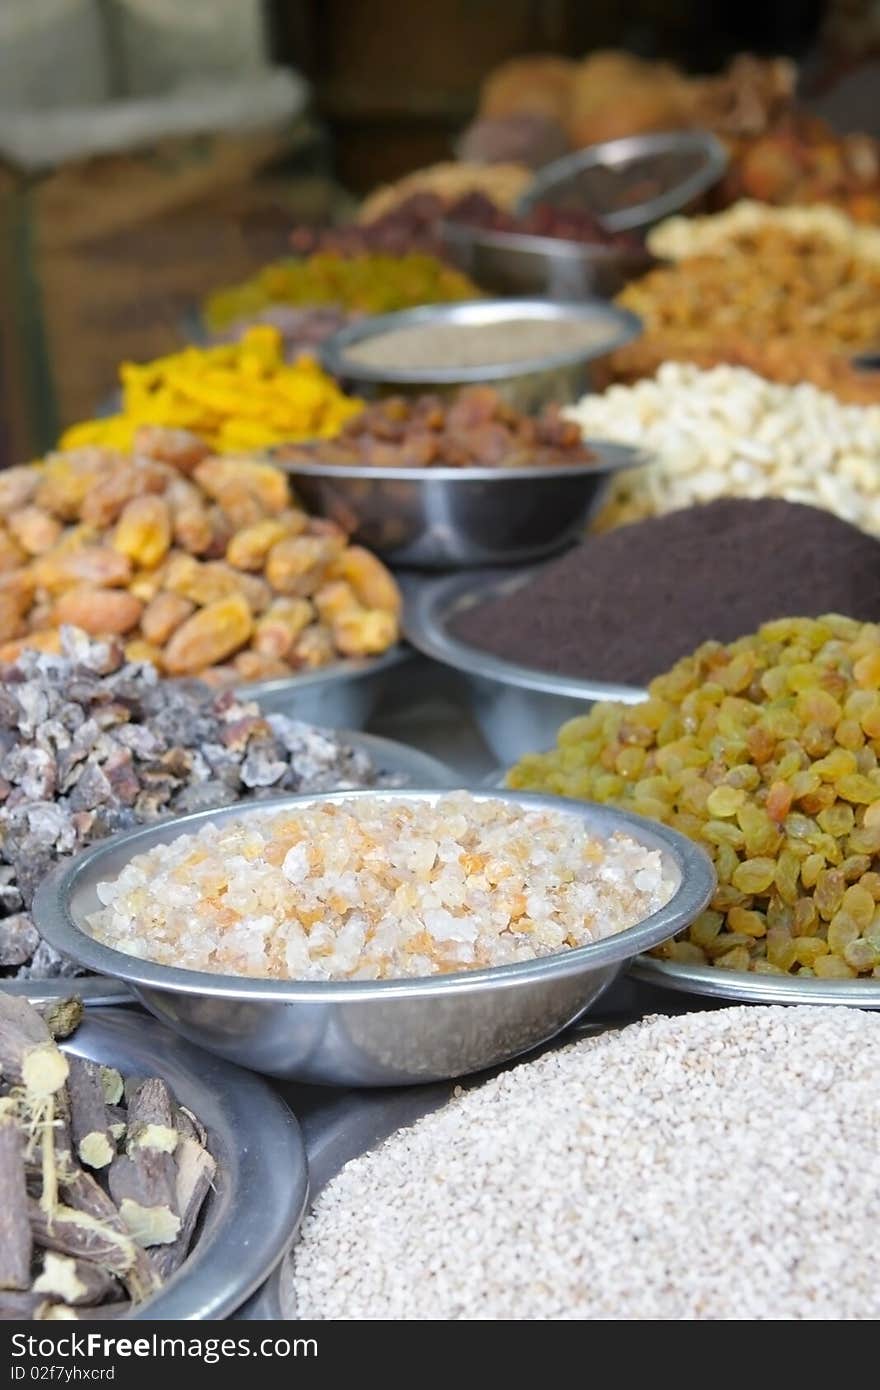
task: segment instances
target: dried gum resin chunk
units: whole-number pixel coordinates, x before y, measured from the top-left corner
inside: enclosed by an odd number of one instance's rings
[[[649,699],[638,705],[603,703],[560,728],[556,749],[524,758],[508,775],[512,787],[616,804],[664,822],[703,844],[714,860],[719,885],[709,908],[676,940],[656,949],[661,958],[728,969],[831,979],[880,978],[880,627],[833,614],[816,620],[782,618],[726,647],[709,641],[649,685]]]
[[[529,960],[585,944],[634,925],[661,907],[673,894],[660,854],[619,833],[603,843],[591,837],[578,819],[562,810],[526,810],[498,800],[480,801],[460,792],[432,802],[369,798],[326,802],[207,827],[133,859],[115,881],[98,887],[103,909],[89,919],[95,938],[138,957],[228,975],[322,980],[418,977]]]

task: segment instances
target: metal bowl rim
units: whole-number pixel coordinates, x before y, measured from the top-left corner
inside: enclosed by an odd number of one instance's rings
[[[473,676],[543,693],[583,701],[617,700],[626,703],[638,703],[649,696],[642,687],[579,678],[545,672],[501,658],[457,640],[448,632],[448,620],[453,606],[472,590],[483,599],[494,597],[494,589],[524,584],[539,567],[524,570],[520,567],[500,572],[496,569],[483,575],[467,572],[424,581],[405,596],[404,631],[411,644],[426,656]]]
[[[325,369],[334,376],[353,381],[409,385],[453,385],[508,380],[591,361],[616,351],[642,333],[642,322],[635,314],[607,301],[592,299],[569,304],[534,296],[510,299],[488,298],[425,306],[365,318],[340,330],[319,345],[318,354]],[[432,322],[494,323],[524,318],[552,320],[577,320],[606,319],[609,325],[609,342],[539,357],[475,367],[449,368],[395,368],[356,362],[345,356],[348,346],[397,330]]]
[[[247,1147],[248,1161],[259,1169],[256,1183],[229,1193],[228,1216],[212,1235],[197,1240],[183,1265],[155,1294],[134,1307],[125,1321],[216,1319],[229,1316],[255,1291],[279,1264],[298,1229],[308,1200],[308,1167],[301,1131],[291,1109],[264,1079],[181,1038],[171,1028],[148,1015],[112,1009],[89,1012],[76,1032],[61,1045],[97,1061],[96,1053],[108,1052],[112,1061],[114,1039],[120,1039],[125,1049],[158,1055],[160,1075],[162,1057],[185,1073],[195,1091],[220,1093],[223,1106],[233,1112],[218,1130],[225,1148]],[[271,1197],[272,1219],[255,1232],[253,1210],[255,1196],[260,1203]],[[148,1058],[144,1074],[151,1074],[154,1063]]]
[[[707,965],[694,965],[662,960],[641,954],[630,961],[630,974],[647,983],[682,993],[760,1003],[827,1005],[873,1008],[880,1008],[880,982],[868,979],[828,980],[757,974],[753,972],[730,971]]]
[[[615,166],[646,155],[692,151],[705,154],[705,164],[686,179],[654,198],[628,208],[596,215],[607,231],[626,231],[648,226],[673,213],[710,188],[723,175],[730,159],[721,141],[709,130],[693,129],[626,136],[598,143],[562,156],[541,168],[517,204],[517,211],[527,211],[556,185],[589,168],[605,164]]]
[[[583,442],[597,454],[597,462],[577,464],[507,468],[501,467],[417,467],[401,468],[364,465],[340,465],[318,462],[304,464],[279,458],[273,461],[294,479],[299,475],[309,478],[358,480],[461,483],[485,482],[492,483],[514,479],[531,480],[576,477],[600,477],[638,467],[648,467],[653,461],[652,456],[638,446],[602,440],[587,439]]]
[[[530,961],[438,976],[377,981],[290,981],[228,976],[155,964],[102,945],[75,924],[69,911],[70,896],[95,863],[125,844],[131,846],[132,856],[156,833],[158,826],[139,827],[99,843],[50,873],[39,887],[33,912],[52,947],[101,974],[115,976],[137,986],[187,995],[279,1004],[320,1004],[423,999],[529,985],[555,978],[565,978],[623,962],[673,936],[701,913],[715,890],[715,873],[707,853],[679,832],[634,814],[601,805],[513,791],[492,792],[478,787],[469,794],[482,801],[500,800],[531,809],[562,811],[583,819],[594,832],[609,835],[621,828],[644,846],[657,849],[671,859],[679,873],[680,883],[668,904],[634,926],[590,944]],[[444,792],[407,788],[399,791],[360,791],[267,799],[252,806],[259,813],[356,798],[436,801]],[[240,805],[220,811],[194,812],[172,823],[180,835],[196,830],[211,820],[231,820],[243,810]]]
[[[618,247],[581,242],[572,239],[531,233],[505,231],[477,227],[453,218],[445,218],[437,225],[440,236],[448,241],[500,250],[515,250],[541,258],[591,262],[595,261],[613,264],[632,262],[656,263],[657,259],[646,247]]]
[[[341,682],[358,679],[381,673],[411,658],[412,652],[402,643],[398,643],[377,657],[351,658],[332,663],[312,670],[257,682],[236,684],[232,683],[230,687],[240,699],[257,701],[276,695],[295,694],[299,691],[312,691],[326,683]]]

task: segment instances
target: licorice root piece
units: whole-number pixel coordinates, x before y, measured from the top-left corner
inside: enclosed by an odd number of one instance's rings
[[[144,1298],[158,1286],[158,1277],[143,1252],[127,1231],[118,1229],[107,1221],[99,1219],[84,1211],[59,1204],[49,1217],[36,1202],[30,1201],[28,1208],[35,1242],[42,1248],[88,1261],[118,1276],[134,1299]]]
[[[108,1126],[115,1142],[118,1146],[124,1138],[127,1131],[127,1112],[121,1107],[115,1104],[107,1104],[106,1109]]]
[[[154,1150],[168,1154],[173,1153],[178,1141],[178,1131],[175,1125],[174,1104],[166,1084],[160,1078],[150,1078],[143,1081],[132,1090],[126,1089],[128,1105],[128,1128],[126,1142],[126,1151],[130,1156],[137,1149]]]
[[[41,1315],[44,1320],[97,1320],[101,1321],[121,1318],[128,1315],[132,1308],[132,1302],[128,1300],[121,1300],[116,1302],[99,1306],[88,1306],[71,1307],[59,1304],[49,1305],[46,1311]]]
[[[47,1098],[64,1086],[68,1073],[68,1061],[56,1045],[45,1022],[26,999],[0,992],[0,1073],[8,1083],[24,1086],[29,1098],[38,1100]]]
[[[194,1138],[182,1134],[175,1157],[176,1169],[176,1200],[181,1219],[180,1231],[174,1242],[152,1252],[153,1263],[162,1279],[166,1280],[183,1262],[188,1254],[199,1215],[216,1173],[216,1162],[207,1150]]]
[[[0,1292],[0,1320],[36,1320],[44,1317],[50,1305],[45,1296],[27,1289],[27,1291]]]
[[[90,1173],[78,1169],[69,1182],[62,1184],[61,1194],[67,1206],[88,1216],[95,1221],[124,1237],[130,1246],[134,1259],[130,1272],[122,1278],[134,1300],[145,1297],[157,1287],[159,1281],[145,1251],[132,1240],[129,1232],[113,1200]],[[83,1253],[78,1250],[64,1250],[60,1252],[76,1255]]]
[[[112,1300],[114,1296],[121,1296],[120,1286],[116,1278],[106,1270],[91,1262],[46,1250],[44,1255],[43,1270],[33,1284],[33,1291],[71,1306],[93,1305]]]
[[[205,1149],[207,1145],[207,1131],[199,1119],[186,1107],[179,1105],[175,1107],[175,1122],[181,1138],[190,1137]]]
[[[116,1145],[108,1123],[103,1090],[99,1070],[91,1063],[79,1057],[71,1057],[67,1089],[70,1100],[71,1126],[77,1155],[82,1163],[94,1169],[100,1169],[108,1166],[116,1155]]]
[[[28,1213],[26,1183],[24,1137],[15,1120],[8,1114],[0,1117],[0,1289],[24,1291],[30,1287],[31,1280],[32,1238]]]
[[[123,1222],[133,1237],[142,1246],[165,1245],[175,1242],[181,1227],[181,1219],[176,1209],[175,1166],[171,1154],[153,1149],[136,1148],[131,1155],[119,1155],[111,1164],[108,1173],[109,1188]]]

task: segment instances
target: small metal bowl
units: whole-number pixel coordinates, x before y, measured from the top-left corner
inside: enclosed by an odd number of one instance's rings
[[[677,888],[667,906],[632,928],[592,944],[530,962],[437,977],[383,981],[303,982],[238,978],[158,965],[99,944],[84,929],[87,917],[98,908],[97,884],[116,877],[134,856],[204,826],[251,813],[241,806],[185,816],[176,821],[129,832],[92,848],[52,873],[40,887],[34,910],[52,947],[92,970],[124,979],[147,1008],[178,1032],[212,1052],[273,1076],[318,1084],[370,1086],[422,1083],[477,1071],[533,1049],[579,1018],[630,959],[684,929],[703,909],[714,891],[714,871],[705,853],[676,831],[607,807],[571,801],[565,807],[602,838],[620,829],[664,856]],[[557,798],[485,791],[474,793],[481,800],[499,799],[527,808],[560,809]],[[389,794],[371,791],[322,797],[290,797],[263,804],[259,809],[293,809],[352,796],[377,798]],[[397,799],[436,801],[436,791],[393,792]]]
[[[609,232],[645,230],[667,216],[691,207],[723,176],[729,159],[723,144],[709,131],[691,130],[637,135],[599,143],[558,159],[541,169],[518,204],[518,211],[527,211],[538,202],[591,211]]]
[[[578,536],[602,502],[612,476],[625,469],[645,466],[651,460],[639,450],[626,445],[589,441],[598,461],[587,464],[507,468],[408,468],[334,465],[285,460],[283,447],[274,455],[276,462],[290,472],[296,490],[310,509],[336,520],[354,538],[395,565],[434,569],[515,564],[549,557]]]
[[[450,632],[454,618],[476,603],[514,592],[530,579],[532,571],[461,574],[406,584],[404,626],[409,641],[422,653],[459,673],[461,693],[493,754],[505,768],[524,755],[554,746],[560,724],[585,713],[595,701],[612,700],[635,703],[647,698],[647,692],[639,687],[553,674],[508,661],[460,641]]]
[[[591,385],[593,364],[639,336],[642,322],[632,313],[600,300],[564,304],[545,298],[493,299],[430,306],[367,318],[340,331],[323,344],[319,354],[324,367],[350,389],[367,396],[421,392],[450,392],[466,385],[491,383],[505,401],[516,408],[531,413],[550,403],[568,403],[578,398]],[[595,322],[607,327],[607,337],[585,347],[519,361],[461,368],[381,367],[353,360],[347,350],[353,345],[395,330],[430,324],[500,324],[529,319],[557,322]]]
[[[563,301],[613,298],[629,281],[643,274],[658,262],[646,249],[593,245],[566,239],[539,235],[482,229],[449,219],[440,224],[440,234],[463,272],[482,288],[499,295],[535,295]]]
[[[307,1162],[298,1124],[282,1100],[265,1082],[195,1048],[168,1029],[135,1010],[91,1010],[72,1037],[61,1044],[64,1050],[92,1061],[111,1064],[130,1076],[162,1076],[178,1100],[196,1114],[208,1131],[210,1151],[218,1163],[215,1182],[200,1219],[199,1232],[187,1260],[162,1289],[134,1309],[127,1320],[151,1322],[223,1318],[233,1313],[275,1269],[297,1232],[308,1196]]]

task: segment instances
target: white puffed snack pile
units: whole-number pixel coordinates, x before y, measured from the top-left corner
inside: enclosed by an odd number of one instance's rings
[[[324,801],[279,812],[255,812],[242,819],[211,824],[133,859],[114,882],[97,885],[103,908],[88,919],[93,936],[116,949],[163,964],[232,975],[311,980],[417,977],[523,961],[586,944],[636,924],[664,905],[673,894],[661,856],[622,834],[597,841],[573,812],[523,808],[497,799],[480,800],[461,792],[431,801],[366,797]]]
[[[651,466],[618,475],[601,524],[619,524],[728,496],[752,498],[771,496],[822,507],[874,534],[880,534],[880,406],[847,405],[809,383],[791,386],[772,383],[747,369],[724,365],[705,370],[688,363],[666,362],[653,377],[630,386],[614,385],[601,394],[588,395],[562,413],[580,426],[585,437],[639,445],[657,457]]]
[[[880,1175],[875,1149],[880,1117],[880,1016],[854,1009],[750,1006],[652,1019],[545,1054],[471,1090],[346,1166],[317,1197],[293,1256],[291,1315],[305,1319],[444,1320],[786,1320],[876,1319],[880,1313]]]

